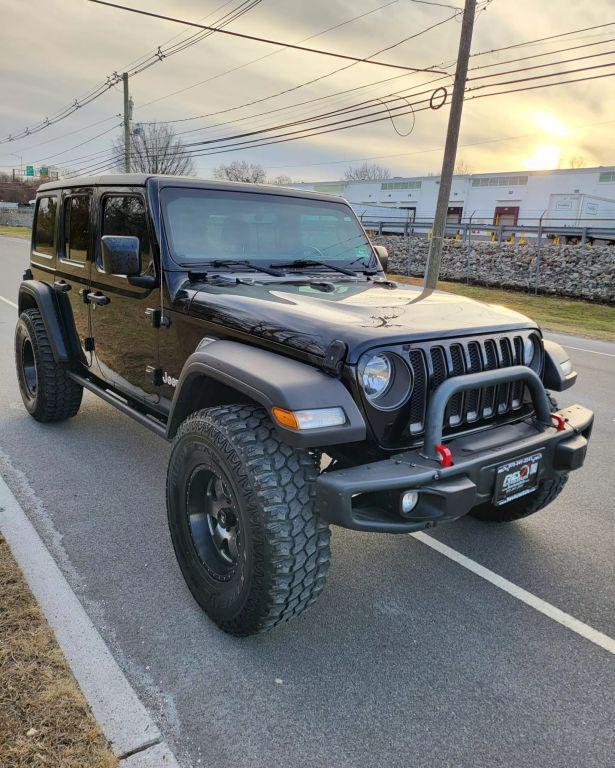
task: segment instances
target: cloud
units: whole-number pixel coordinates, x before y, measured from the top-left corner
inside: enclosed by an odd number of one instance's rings
[[[171,120],[229,110],[220,115],[176,126],[178,130],[203,129],[185,136],[192,141],[302,117],[431,79],[419,74],[366,90],[215,128],[205,126],[288,106],[396,75],[400,72],[361,64],[284,95],[250,107],[236,108],[341,68],[345,62],[286,50],[279,52],[262,44],[215,35],[145,71],[131,80],[136,120]],[[181,26],[72,0],[28,3],[4,0],[3,44],[0,50],[3,96],[0,106],[0,135],[11,133],[54,113],[111,74],[172,38],[195,33]],[[204,175],[221,162],[241,157],[306,180],[342,176],[345,166],[338,160],[398,154],[381,161],[396,174],[438,172],[446,127],[446,111],[418,113],[412,136],[400,138],[389,121],[299,141],[197,159],[199,169]],[[560,136],[563,154],[582,154],[603,165],[612,162],[611,126],[590,127],[611,117],[608,79],[593,82],[466,102],[460,144],[467,144],[536,131],[533,114],[543,112],[565,122],[575,136]],[[495,1],[477,19],[473,48],[475,52],[604,22],[610,5],[609,0],[597,0],[590,7],[562,2],[541,8],[532,0],[518,0],[513,6]],[[384,4],[387,0],[371,0],[358,6],[354,0],[313,0],[309,3],[265,0],[229,28],[294,42]],[[52,157],[99,133],[104,125],[73,134],[75,130],[119,114],[122,108],[121,88],[114,89],[70,118],[40,134],[0,147],[0,166],[16,162],[11,152],[23,155],[23,159],[79,165],[78,158],[108,149],[109,134],[63,155]],[[309,45],[364,56],[394,43],[447,16],[447,9],[402,1],[310,41]],[[384,60],[411,66],[428,66],[455,59],[460,25],[454,20],[379,57]],[[533,152],[536,141],[522,138],[464,148],[460,153],[473,171],[514,170]],[[220,4],[214,0],[151,0],[140,5],[153,11],[211,23],[231,7],[212,13]],[[544,46],[523,48],[500,55],[500,61],[598,39],[587,34]],[[408,117],[398,120],[400,130],[407,129]],[[471,65],[494,61],[488,57],[479,57]],[[259,62],[242,66],[268,53],[275,53]]]

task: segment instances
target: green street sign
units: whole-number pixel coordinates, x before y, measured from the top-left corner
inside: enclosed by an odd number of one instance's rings
[[[33,166],[29,165],[27,166],[26,167],[26,176],[31,177],[33,177],[35,175],[35,171]]]
[[[44,166],[39,168],[39,175],[42,177],[47,177],[49,174],[48,168]]]

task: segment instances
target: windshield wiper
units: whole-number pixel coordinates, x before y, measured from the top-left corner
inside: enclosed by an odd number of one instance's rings
[[[312,266],[324,267],[337,272],[355,277],[356,277],[356,272],[352,270],[337,266],[329,262],[307,259],[297,259],[290,262],[272,263],[269,267],[294,268],[292,267],[301,268],[306,268]]]
[[[237,266],[246,266],[253,270],[278,277],[283,276],[283,273],[277,270],[258,265],[246,259],[217,259],[198,265],[193,265],[204,267],[211,266],[215,268]],[[196,270],[192,270],[191,271],[196,272]]]

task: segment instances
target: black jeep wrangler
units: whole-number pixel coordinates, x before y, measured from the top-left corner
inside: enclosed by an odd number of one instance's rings
[[[392,282],[385,278],[386,250],[372,246],[351,208],[340,198],[288,189],[167,177],[127,175],[69,179],[40,186],[37,197],[30,264],[20,288],[15,361],[24,405],[34,418],[44,423],[75,417],[86,388],[173,444],[167,476],[168,521],[179,565],[194,597],[214,621],[228,633],[247,635],[272,628],[302,612],[322,591],[329,564],[329,524],[366,532],[409,533],[469,514],[486,521],[512,521],[538,511],[558,496],[570,472],[583,464],[594,415],[579,404],[560,411],[546,388],[561,392],[577,379],[565,350],[544,338],[534,322],[505,308]]]

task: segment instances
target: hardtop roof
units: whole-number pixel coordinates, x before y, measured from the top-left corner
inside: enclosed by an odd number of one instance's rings
[[[339,196],[307,190],[273,185],[214,180],[192,177],[155,174],[135,174],[108,174],[88,176],[68,177],[63,179],[45,183],[38,188],[37,193],[43,193],[52,190],[83,187],[95,187],[146,186],[148,182],[158,181],[161,187],[174,187],[197,188],[212,190],[232,190],[264,194],[272,194],[291,197],[309,198],[332,202],[347,202]]]

